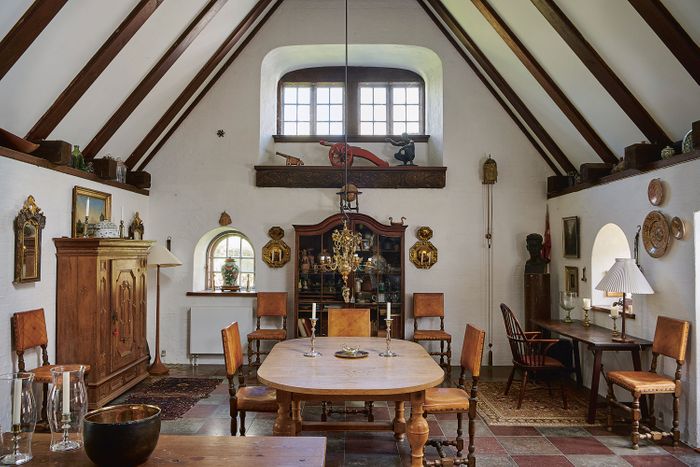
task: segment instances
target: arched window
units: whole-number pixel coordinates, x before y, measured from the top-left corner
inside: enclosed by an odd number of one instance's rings
[[[206,264],[206,289],[213,290],[220,288],[223,284],[221,269],[224,262],[227,258],[233,258],[240,269],[236,285],[238,285],[243,289],[249,287],[252,291],[255,286],[255,266],[254,249],[248,238],[240,232],[232,230],[228,230],[219,234],[211,240],[208,246],[206,255],[207,259]]]

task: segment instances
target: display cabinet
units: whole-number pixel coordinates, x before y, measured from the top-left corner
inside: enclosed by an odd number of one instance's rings
[[[348,214],[338,213],[314,225],[295,225],[295,256],[294,332],[296,337],[306,337],[309,333],[309,322],[313,303],[317,303],[317,317],[316,336],[327,336],[327,312],[329,308],[370,308],[373,336],[386,336],[386,315],[387,303],[391,301],[391,310],[394,320],[392,326],[392,337],[403,338],[405,318],[404,263],[404,241],[406,225],[385,225],[364,214]],[[342,294],[343,280],[339,273],[327,270],[321,263],[321,257],[333,255],[332,233],[336,230],[342,230],[344,220],[348,221],[348,228],[362,236],[361,247],[357,252],[362,264],[347,280],[351,291],[350,302],[345,304]]]

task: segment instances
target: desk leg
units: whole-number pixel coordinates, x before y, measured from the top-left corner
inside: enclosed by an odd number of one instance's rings
[[[598,349],[593,349],[594,357],[594,362],[593,366],[588,409],[587,422],[591,424],[595,423],[596,418],[597,404],[598,390],[599,386],[602,361],[602,350]]]
[[[393,422],[394,433],[395,439],[401,441],[405,439],[406,428],[405,411],[404,409],[405,405],[404,401],[395,401],[395,416]]]
[[[289,416],[291,401],[291,393],[284,391],[277,390],[276,394],[278,406],[277,417],[273,429],[273,434],[276,436],[295,436],[295,426]]]
[[[421,467],[423,464],[423,450],[429,436],[429,428],[428,423],[423,416],[423,406],[425,398],[425,390],[410,394],[411,410],[411,416],[408,425],[408,440],[411,447],[411,454],[412,458],[411,463],[411,467]]]
[[[580,354],[579,341],[572,338],[572,344],[574,360],[574,366],[577,385],[578,387],[582,387],[583,385],[582,372],[581,367]]]
[[[635,371],[642,371],[640,351],[639,348],[635,348],[630,352],[632,353],[633,365]],[[647,403],[647,399],[646,395],[642,395],[640,399],[640,405],[642,418],[645,420],[649,418],[649,412]]]

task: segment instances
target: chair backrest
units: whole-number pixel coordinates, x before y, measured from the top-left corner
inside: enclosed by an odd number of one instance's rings
[[[516,317],[506,304],[501,303],[500,306],[503,316],[507,336],[511,348],[513,361],[529,366],[543,366],[545,355],[541,346],[537,345],[531,345],[523,331]]]
[[[257,316],[287,316],[287,306],[288,292],[257,292],[257,305],[256,312]]]
[[[415,318],[428,317],[444,317],[444,293],[413,293],[413,313]]]
[[[221,330],[222,339],[227,376],[232,377],[243,364],[243,357],[238,322],[233,322],[225,328]]]
[[[328,311],[328,336],[335,337],[371,337],[370,309],[364,308],[354,308],[350,309],[336,308],[330,308]]]
[[[470,372],[473,377],[479,377],[485,339],[485,331],[479,329],[469,324],[467,324],[464,337],[460,362],[462,367]]]
[[[657,321],[652,349],[652,353],[657,353],[674,359],[681,363],[685,360],[690,324],[688,321],[679,320],[663,316],[658,316]]]
[[[48,341],[45,320],[44,311],[42,308],[29,311],[16,313],[11,317],[14,342],[14,347],[16,352],[24,352],[25,350],[40,346],[47,347]]]

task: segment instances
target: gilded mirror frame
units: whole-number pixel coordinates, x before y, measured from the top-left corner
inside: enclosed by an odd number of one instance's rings
[[[46,222],[46,218],[39,207],[36,205],[34,197],[30,195],[25,202],[23,207],[19,212],[14,222],[15,240],[15,266],[14,283],[20,283],[37,282],[41,280],[42,232]],[[25,228],[28,223],[33,224],[35,229],[33,248],[34,252],[33,259],[33,263],[35,274],[27,277],[25,265],[26,263],[27,251],[33,249],[27,245]]]

